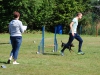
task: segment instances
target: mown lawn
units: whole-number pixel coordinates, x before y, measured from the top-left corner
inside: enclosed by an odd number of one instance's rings
[[[75,46],[75,47],[71,48],[75,51],[71,53],[66,49],[64,54],[66,55],[62,56],[60,54],[61,46],[61,39],[63,42],[67,42],[68,40],[68,35],[61,35],[57,34],[58,50],[57,52],[51,52],[53,51],[53,47],[50,46],[54,44],[54,34],[50,33],[46,33],[45,36],[45,54],[36,54],[36,53],[38,50],[38,46],[41,40],[42,35],[37,33],[38,34],[25,34],[24,32],[23,37],[23,41],[20,50],[18,58],[18,60],[17,61],[21,64],[17,65],[10,64],[6,64],[4,63],[8,60],[11,49],[11,45],[9,43],[9,34],[0,34],[0,66],[3,65],[4,65],[8,68],[0,68],[0,75],[99,75],[100,73],[100,40],[100,36],[97,37],[93,36],[81,35],[81,36],[83,39],[84,40],[82,49],[85,54],[86,55],[77,55],[78,42],[75,39],[73,42]],[[35,40],[35,44],[34,42]]]

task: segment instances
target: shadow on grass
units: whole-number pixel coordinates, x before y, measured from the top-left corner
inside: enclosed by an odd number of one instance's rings
[[[59,56],[61,54],[53,53],[43,53],[43,55],[54,55]]]
[[[4,61],[0,61],[0,63],[6,64],[8,63]]]
[[[0,45],[7,44],[11,44],[9,43],[0,43]]]

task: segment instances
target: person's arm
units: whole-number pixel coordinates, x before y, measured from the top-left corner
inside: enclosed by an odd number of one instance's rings
[[[9,33],[10,34],[11,33],[10,24],[8,25]]]
[[[24,33],[23,25],[21,21],[20,22],[20,29],[21,33]]]
[[[74,24],[73,20],[70,24],[70,29],[72,32],[73,37],[74,36],[74,32],[72,26]]]

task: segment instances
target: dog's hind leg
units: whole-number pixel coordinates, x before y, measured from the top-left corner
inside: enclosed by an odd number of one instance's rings
[[[71,48],[71,46],[69,46],[69,49],[70,53],[74,52]]]
[[[73,49],[69,50],[72,55],[72,52],[75,52],[72,50]]]

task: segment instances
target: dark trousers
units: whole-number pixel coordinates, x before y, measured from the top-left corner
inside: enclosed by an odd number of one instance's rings
[[[16,60],[18,56],[18,54],[22,41],[22,36],[10,36],[11,43],[12,47],[12,52],[11,50],[10,56],[13,56],[14,60]]]
[[[68,41],[61,51],[64,52],[64,51],[67,47],[68,49],[74,39],[78,40],[79,41],[78,52],[81,52],[82,51],[81,48],[83,40],[82,39],[77,33],[74,33],[74,37],[71,32],[69,35],[69,40]]]

